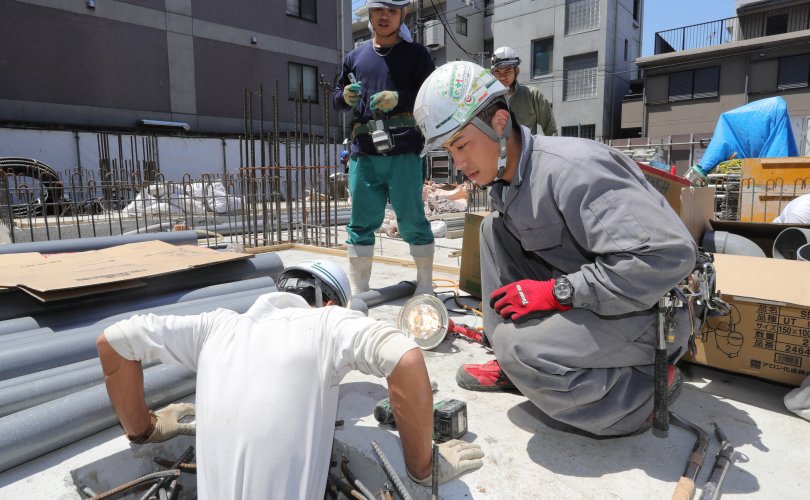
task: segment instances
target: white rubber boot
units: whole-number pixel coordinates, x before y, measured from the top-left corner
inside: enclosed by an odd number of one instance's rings
[[[432,281],[434,253],[434,243],[426,245],[410,245],[410,252],[416,265],[417,271],[416,289],[413,296],[424,294],[434,295],[434,291]]]
[[[369,290],[369,283],[373,260],[373,245],[347,245],[347,254],[349,258],[350,268],[350,280],[353,294],[364,292]]]

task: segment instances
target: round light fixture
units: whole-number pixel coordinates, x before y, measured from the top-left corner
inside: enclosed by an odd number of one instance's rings
[[[412,338],[421,349],[428,350],[435,348],[441,343],[447,334],[449,319],[447,310],[442,301],[432,295],[425,294],[416,296],[407,301],[400,310],[397,321],[399,328]]]

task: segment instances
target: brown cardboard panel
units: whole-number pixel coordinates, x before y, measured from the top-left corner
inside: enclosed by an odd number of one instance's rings
[[[732,307],[731,314],[724,317],[710,318],[699,335],[696,354],[685,359],[701,364],[792,385],[799,385],[810,373],[810,265],[804,262],[718,254],[714,256],[717,273],[717,285],[724,298]]]
[[[466,213],[464,222],[461,264],[459,276],[459,288],[464,291],[476,297],[481,297],[480,253],[480,243],[479,239],[481,222],[488,212],[479,212],[475,213]]]
[[[50,293],[60,291],[59,298],[65,298],[65,290],[74,290],[67,296],[76,296],[94,292],[93,286],[125,282],[224,262],[249,258],[251,255],[217,251],[203,247],[173,245],[160,241],[147,241],[98,250],[67,254],[45,255],[35,253],[0,255],[0,287],[19,287],[43,300]]]

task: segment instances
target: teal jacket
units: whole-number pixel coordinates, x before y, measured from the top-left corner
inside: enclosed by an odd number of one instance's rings
[[[547,136],[557,135],[557,128],[554,116],[550,105],[543,95],[538,89],[515,83],[515,92],[510,96],[508,101],[510,110],[514,113],[519,124],[530,129],[532,135],[539,133],[538,128],[542,129],[542,133]]]

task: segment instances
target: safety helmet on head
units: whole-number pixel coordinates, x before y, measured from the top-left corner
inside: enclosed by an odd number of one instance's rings
[[[333,262],[319,259],[304,262],[286,267],[281,274],[278,281],[278,290],[295,293],[303,289],[310,288],[315,289],[315,300],[318,307],[323,306],[323,295],[342,307],[348,307],[351,300],[351,287],[346,273]]]
[[[348,151],[345,150],[340,153],[340,159],[344,160],[345,159],[350,155],[349,151]]]
[[[404,8],[409,6],[412,0],[366,0],[366,6],[368,9],[375,8],[390,8],[395,9],[400,8]]]
[[[503,46],[495,50],[491,58],[491,69],[493,69],[504,66],[511,66],[516,67],[522,62],[513,48],[507,46]]]

